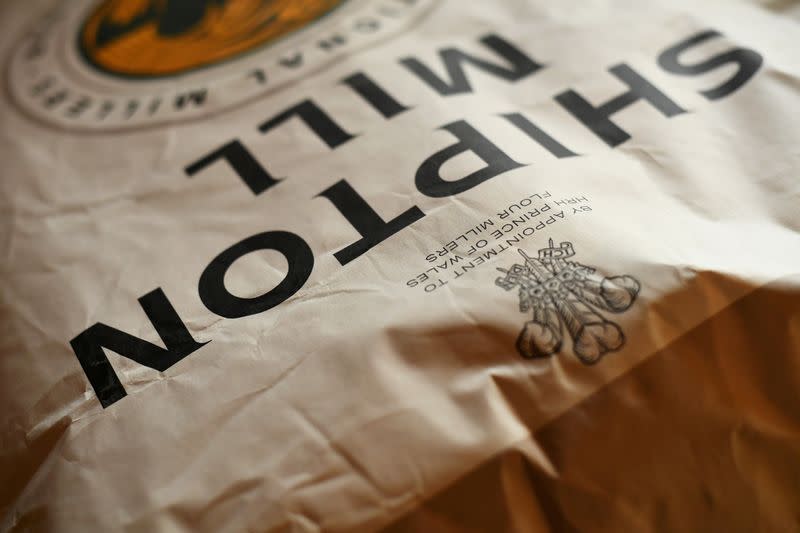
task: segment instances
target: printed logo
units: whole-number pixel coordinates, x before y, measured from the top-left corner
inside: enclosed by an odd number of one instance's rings
[[[201,118],[257,98],[385,38],[400,33],[425,13],[435,0],[105,0],[72,0],[58,3],[56,9],[38,21],[15,48],[7,64],[6,82],[13,101],[30,116],[70,130],[118,130]]]
[[[222,61],[271,41],[305,26],[338,6],[342,0],[107,0],[100,4],[88,18],[82,29],[80,37],[80,49],[89,62],[102,71],[126,76],[151,77],[178,74]]]
[[[632,306],[640,290],[640,283],[630,275],[604,277],[596,273],[595,269],[567,259],[575,255],[573,243],[563,242],[556,248],[551,238],[548,247],[539,250],[536,258],[529,257],[524,251],[518,250],[524,259],[524,264],[515,264],[509,269],[498,269],[506,275],[496,279],[496,284],[507,291],[518,288],[519,306],[521,313],[532,313],[532,319],[526,323],[517,340],[517,350],[524,358],[539,358],[551,356],[561,351],[564,344],[564,326],[571,337],[573,353],[585,364],[595,364],[604,354],[621,349],[625,342],[624,334],[619,326],[603,317],[600,310],[619,314]]]

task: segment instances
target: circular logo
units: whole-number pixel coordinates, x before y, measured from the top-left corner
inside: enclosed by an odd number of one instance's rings
[[[81,52],[88,62],[100,70],[109,74],[136,77],[153,77],[175,75],[224,61],[295,31],[326,14],[345,0],[105,0],[89,15],[80,32],[79,44]]]
[[[72,131],[108,131],[147,127],[202,118],[251,101],[322,69],[329,64],[399,33],[428,12],[435,0],[72,0],[54,3],[56,8],[36,21],[18,41],[6,64],[5,82],[12,101],[30,117]]]

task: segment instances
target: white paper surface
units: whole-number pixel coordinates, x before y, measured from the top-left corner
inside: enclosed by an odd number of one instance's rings
[[[48,3],[6,2],[0,8],[6,83],[0,115],[2,295],[0,350],[0,526],[9,531],[371,531],[388,527],[404,531],[665,530],[788,531],[798,528],[800,335],[800,150],[796,6],[730,2],[445,2],[426,5],[380,35],[315,64],[276,87],[215,90],[244,70],[237,58],[220,68],[153,83],[69,77],[70,99],[96,84],[101,94],[155,94],[209,83],[208,104],[195,112],[127,125],[118,107],[106,123],[67,119],[65,103],[35,110],[53,89],[31,97],[32,85],[16,84],[8,68],[27,26],[41,19]],[[220,253],[253,235],[279,231],[297,235],[313,253],[313,270],[297,291],[276,307],[236,318],[222,316],[203,301],[200,278]],[[160,288],[199,347],[162,372],[105,349],[104,353],[127,396],[103,407],[70,342],[98,322],[165,348],[137,299]],[[515,345],[533,311],[520,312],[520,285],[505,290],[495,282],[517,263],[528,278],[536,278],[518,251],[534,257],[569,242],[576,262],[592,269],[595,297],[631,297],[616,313],[555,287],[538,301],[529,279],[522,292],[554,312],[562,343],[555,354],[529,359]],[[462,191],[436,196],[416,177],[423,162],[460,141],[448,126],[462,121],[519,165]],[[597,107],[629,89],[608,69],[623,63],[684,111],[671,117],[642,99],[610,117],[631,137],[613,148],[555,98],[569,89]],[[447,81],[440,50],[455,49],[508,69],[510,64],[479,39],[495,34],[540,66],[516,81],[465,65],[469,90],[444,96],[401,61],[411,57]],[[346,263],[334,255],[360,239],[358,228],[323,194],[343,179],[385,223],[415,207],[425,215]],[[276,250],[261,250],[236,259],[223,278],[233,296],[257,299],[283,281],[290,261]],[[278,182],[257,195],[222,161],[189,176],[186,167],[236,139]],[[257,127],[287,109],[310,100],[351,137],[334,147],[296,117],[262,134]],[[679,55],[686,66],[721,56],[729,63],[692,75],[671,73],[657,62],[663,51],[709,29],[721,33]],[[340,80],[362,72],[408,109],[387,118]],[[712,100],[702,93],[733,79],[738,65],[725,55],[746,48],[763,60],[755,73],[729,94]],[[488,165],[468,149],[439,168],[445,188]],[[521,115],[575,156],[559,156],[501,115]],[[245,57],[247,68],[274,62],[276,50],[268,46]],[[285,50],[323,38],[314,25],[287,42]],[[357,18],[373,5],[356,1],[329,15]],[[581,360],[578,337],[586,341],[585,354],[608,350],[593,365]],[[602,321],[598,340],[579,328]],[[545,332],[529,330],[527,334],[545,343]],[[541,267],[564,272],[544,257]],[[40,68],[58,69],[57,56]]]

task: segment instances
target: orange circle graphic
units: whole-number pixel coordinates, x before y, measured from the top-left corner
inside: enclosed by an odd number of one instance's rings
[[[334,9],[346,0],[104,0],[91,14],[81,30],[79,43],[82,54],[95,67],[112,74],[134,77],[158,77],[178,74],[220,62],[277,39],[303,27]]]

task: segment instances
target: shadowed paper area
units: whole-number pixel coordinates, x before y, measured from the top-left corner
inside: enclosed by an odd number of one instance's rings
[[[800,402],[797,395],[800,372],[800,296],[796,278],[790,283],[773,283],[746,296],[691,331],[637,367],[536,432],[532,441],[524,442],[485,463],[385,530],[389,533],[417,531],[457,532],[476,531],[792,531],[800,528],[800,492]]]

